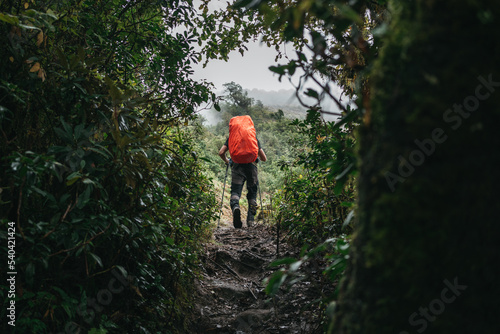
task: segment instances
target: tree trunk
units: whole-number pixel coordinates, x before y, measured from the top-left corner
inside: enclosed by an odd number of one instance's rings
[[[420,1],[393,1],[391,28],[373,71],[371,105],[359,134],[360,175],[356,233],[352,243],[352,260],[342,284],[331,332],[337,334],[424,333],[500,333],[499,319],[500,311],[500,214],[497,195],[500,188],[500,40],[500,1]]]

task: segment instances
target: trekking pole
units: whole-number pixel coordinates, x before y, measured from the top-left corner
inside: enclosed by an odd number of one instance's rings
[[[277,225],[277,235],[276,248],[276,252],[278,258],[280,255],[280,249],[279,251],[280,245],[280,223],[279,219],[275,220],[275,221]],[[273,217],[274,217],[273,204],[273,198],[271,194],[270,199],[270,210]]]
[[[276,249],[277,257],[280,257],[280,221],[281,220],[277,219],[277,240]]]
[[[260,205],[262,217],[263,223],[265,223],[266,222],[264,216],[265,218],[264,213],[264,209],[262,203],[261,187],[260,184],[260,179],[259,177],[258,184],[258,188],[260,200]],[[256,167],[259,168],[259,166]]]
[[[220,220],[222,209],[224,196],[225,188],[226,181],[228,172],[229,164],[226,164],[226,171],[224,180],[223,191],[222,195],[220,208],[219,213],[219,217],[217,226],[217,230],[219,228]]]
[[[258,186],[260,200],[261,210],[263,222],[266,223],[265,219],[264,210],[262,203],[262,197],[261,193],[260,180]]]

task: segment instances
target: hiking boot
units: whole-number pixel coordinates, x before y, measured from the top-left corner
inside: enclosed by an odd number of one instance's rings
[[[253,210],[252,211],[250,206],[247,217],[247,226],[250,227],[255,224],[255,214]]]
[[[233,209],[232,211],[233,217],[233,226],[236,228],[240,228],[242,227],[241,214],[240,208],[237,204]]]
[[[250,227],[255,223],[255,217],[258,206],[255,200],[250,200],[249,203],[249,208],[247,218],[247,226]]]
[[[257,202],[254,200],[250,200],[249,203],[249,216],[251,213],[252,219],[254,215],[255,217],[258,207]]]

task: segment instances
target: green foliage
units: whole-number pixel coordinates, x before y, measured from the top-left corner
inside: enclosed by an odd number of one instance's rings
[[[17,314],[16,331],[37,333],[69,331],[122,332],[169,330],[182,332],[187,320],[184,315],[189,306],[187,290],[195,272],[200,242],[206,234],[207,222],[215,218],[215,198],[209,191],[209,182],[193,149],[193,139],[176,126],[193,117],[198,104],[213,97],[207,85],[195,83],[188,76],[197,55],[191,46],[191,2],[179,2],[114,0],[106,2],[82,1],[36,2],[3,2],[0,6],[0,40],[2,44],[0,68],[0,211],[2,251],[6,253],[7,223],[14,222],[16,226]],[[180,23],[187,28],[182,34],[172,31]]]
[[[249,113],[250,112],[250,108],[254,102],[252,98],[248,97],[248,92],[244,91],[241,86],[233,82],[231,82],[223,85],[227,94],[226,96],[229,106],[232,107],[229,112],[233,117]]]
[[[99,329],[93,328],[87,333],[90,334],[107,334],[108,331],[104,329]]]
[[[305,266],[308,261],[321,257],[327,259],[327,265],[322,273],[327,276],[333,281],[339,278],[345,269],[349,255],[349,243],[346,235],[341,235],[337,238],[332,238],[327,240],[307,252],[304,248],[299,259],[290,257],[277,260],[270,264],[270,267],[280,267],[282,268],[265,280],[267,284],[265,292],[273,297],[287,281],[289,287],[306,278],[308,273],[299,269]]]
[[[303,140],[295,142],[294,150],[297,154],[290,164],[281,163],[283,185],[276,195],[273,203],[277,209],[276,220],[285,231],[287,240],[293,240],[297,245],[313,249],[308,252],[304,252],[299,259],[289,258],[279,260],[273,265],[286,267],[276,271],[267,280],[266,292],[272,296],[285,286],[289,287],[311,275],[308,263],[314,260],[322,269],[325,280],[321,283],[327,285],[338,282],[344,271],[349,258],[349,239],[354,227],[350,225],[354,214],[355,178],[356,172],[354,150],[355,142],[353,133],[354,125],[342,126],[337,123],[326,122],[322,120],[318,111],[311,108],[305,120],[295,120],[290,125]],[[322,317],[326,321],[336,297],[336,293],[318,296],[318,301],[323,312]]]
[[[340,128],[335,123],[323,122],[318,111],[310,110],[305,120],[296,120],[291,124],[296,127],[297,132],[303,134],[307,141],[299,146],[300,151],[292,166],[284,164],[280,167],[286,175],[283,189],[280,193],[277,201],[279,222],[290,234],[294,239],[303,243],[317,244],[328,238],[337,236],[343,233],[349,233],[352,229],[348,224],[352,216],[352,211],[354,204],[354,193],[353,176],[355,172],[354,146],[355,142],[351,131],[346,128]]]
[[[311,268],[316,268],[318,262],[323,262],[324,269],[322,273],[332,282],[338,281],[343,275],[349,259],[349,251],[350,245],[346,235],[340,235],[339,237],[328,239],[315,247],[308,251],[304,248],[299,258],[290,257],[277,260],[270,264],[270,267],[279,268],[269,277],[263,281],[266,285],[265,292],[272,297],[276,295],[281,290],[290,290],[293,285],[309,278],[313,275]],[[335,306],[335,301],[338,291],[338,285],[333,295],[325,294],[319,297],[315,302],[320,304],[321,308],[324,313],[322,317],[331,316],[331,308]]]

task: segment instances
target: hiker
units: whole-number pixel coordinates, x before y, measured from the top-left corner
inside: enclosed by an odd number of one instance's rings
[[[253,122],[249,115],[232,117],[229,124],[229,137],[219,151],[219,155],[223,161],[231,167],[231,190],[230,205],[233,217],[233,224],[235,228],[241,228],[242,224],[239,202],[244,184],[247,181],[247,199],[249,205],[247,219],[247,226],[249,227],[254,223],[254,219],[257,209],[258,173],[257,163],[260,161],[266,162],[267,158],[256,137],[256,133]],[[228,160],[226,155],[227,150],[232,158]]]

